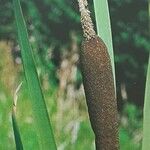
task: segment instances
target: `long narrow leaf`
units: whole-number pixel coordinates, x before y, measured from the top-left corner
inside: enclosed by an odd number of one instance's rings
[[[52,134],[52,129],[48,115],[48,114],[45,103],[44,98],[42,93],[40,84],[35,66],[35,65],[32,54],[32,50],[30,45],[26,27],[25,22],[23,17],[21,8],[19,0],[13,0],[17,27],[18,33],[19,42],[21,50],[22,59],[25,73],[26,80],[28,85],[29,93],[30,94],[34,117],[37,128],[39,140],[41,147],[41,149],[46,150],[54,150],[56,149],[56,145],[54,139],[53,132]]]
[[[150,147],[150,56],[149,54],[149,59],[147,73],[146,85],[145,92],[144,108],[144,112],[143,115],[144,113],[143,122],[143,137],[142,146],[142,150],[148,150]],[[148,1],[149,15],[149,20],[150,18],[150,0]],[[150,31],[150,22],[149,24],[149,33]]]
[[[113,50],[112,37],[111,31],[110,18],[108,4],[107,0],[94,0],[94,6],[96,21],[96,23],[98,34],[102,39],[106,45],[108,49],[109,54],[111,59],[112,69],[113,69],[114,81],[115,83],[115,75],[114,58]]]
[[[145,94],[144,111],[143,127],[143,141],[142,150],[148,150],[150,147],[150,59],[149,57],[149,62],[148,66],[147,75],[146,85]]]
[[[23,150],[23,146],[20,133],[17,122],[16,117],[16,110],[18,97],[18,93],[21,87],[22,83],[22,81],[18,86],[14,94],[13,104],[12,113],[12,122],[14,134],[16,147],[17,150]]]
[[[21,138],[19,129],[17,123],[16,118],[14,113],[12,113],[12,122],[14,134],[16,146],[16,150],[23,150],[23,146]]]

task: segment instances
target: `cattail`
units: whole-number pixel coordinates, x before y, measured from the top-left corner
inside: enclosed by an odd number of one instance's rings
[[[117,105],[115,92],[113,75],[112,70],[111,62],[106,46],[102,40],[97,36],[94,30],[91,18],[90,17],[90,13],[87,7],[87,1],[85,0],[78,0],[79,4],[79,8],[81,13],[81,22],[84,34],[85,39],[82,44],[82,48],[80,52],[80,58],[81,68],[83,79],[83,81],[88,109],[91,125],[95,135],[96,150],[118,150],[119,148],[118,129],[118,120]]]

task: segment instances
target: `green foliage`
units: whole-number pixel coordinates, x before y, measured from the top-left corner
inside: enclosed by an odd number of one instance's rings
[[[122,139],[120,141],[120,149],[123,150],[133,150],[134,149],[135,150],[135,146],[132,142],[130,137],[129,134],[125,129],[121,128],[120,131],[120,137],[118,138]]]
[[[113,1],[109,1],[111,21],[112,25],[113,39],[114,46],[116,71],[117,89],[118,91],[120,88],[122,83],[125,83],[128,96],[128,99],[140,106],[143,106],[144,94],[145,81],[146,73],[146,68],[149,52],[148,52],[150,48],[149,42],[148,21],[148,8],[147,1],[143,1],[137,0],[138,1],[130,0],[131,1],[127,0],[122,1],[112,0]],[[122,100],[121,99],[120,94],[118,92],[118,99]]]
[[[127,150],[125,149],[132,150],[141,150],[142,140],[142,121],[141,117],[142,115],[142,111],[138,109],[135,105],[128,103],[125,106],[123,111],[121,115],[123,117],[121,117],[120,134],[120,146],[121,150]]]
[[[28,86],[29,91],[32,105],[35,122],[37,128],[39,139],[40,144],[41,148],[45,149],[46,150],[50,149],[54,150],[57,148],[56,147],[52,131],[52,128],[49,120],[47,111],[44,99],[38,77],[34,63],[31,47],[29,43],[29,39],[28,36],[27,31],[22,13],[22,11],[20,5],[20,1],[18,0],[13,0],[14,6],[14,10],[16,19],[16,23],[18,32],[19,43],[21,48],[22,59],[24,67],[25,75]]]
[[[12,6],[11,3],[11,1],[10,0],[4,1],[6,0],[1,0],[0,3],[0,19],[1,17],[0,24],[0,39],[6,39],[4,38],[9,39],[14,39],[13,23],[13,10],[11,6]]]

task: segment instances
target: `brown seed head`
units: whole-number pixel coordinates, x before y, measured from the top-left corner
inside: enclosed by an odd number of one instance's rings
[[[113,76],[111,64],[109,55],[106,47],[104,43],[99,37],[95,36],[95,37],[89,40],[85,40],[82,45],[82,49],[80,53],[81,68],[83,79],[83,81],[88,109],[89,114],[92,127],[93,130],[95,134],[96,148],[96,150],[118,150],[119,148],[118,131],[118,122],[117,103],[115,93]]]

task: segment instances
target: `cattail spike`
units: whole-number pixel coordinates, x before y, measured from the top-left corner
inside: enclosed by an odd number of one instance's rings
[[[80,52],[80,61],[83,80],[83,82],[88,109],[91,125],[95,135],[96,150],[119,150],[118,127],[118,119],[117,104],[114,86],[113,74],[112,72],[111,61],[106,47],[103,41],[97,36],[93,38],[88,40],[84,40],[82,44],[82,48]]]
[[[87,0],[83,0],[83,2],[86,8],[88,5],[88,4]]]
[[[89,116],[92,128],[94,132],[95,136],[95,138],[96,150],[119,150],[119,133],[117,105],[116,97],[115,92],[113,75],[112,71],[111,60],[106,46],[102,39],[97,36],[94,30],[94,27],[90,16],[90,12],[88,9],[88,4],[87,0],[78,0],[80,12],[81,12],[81,22],[85,39],[82,43],[82,47],[80,53],[80,62],[84,88],[85,92],[86,100],[88,108]]]
[[[81,20],[82,28],[84,33],[84,37],[88,40],[94,37],[95,37],[96,33],[95,33],[93,24],[92,20],[90,16],[90,10],[89,12],[87,5],[88,7],[88,3],[87,0],[78,0],[79,5],[79,9],[81,13]]]

